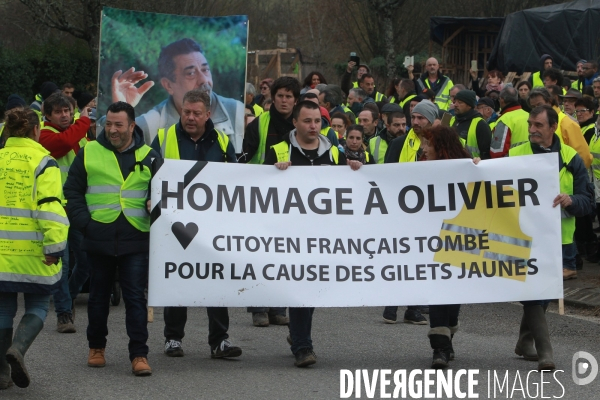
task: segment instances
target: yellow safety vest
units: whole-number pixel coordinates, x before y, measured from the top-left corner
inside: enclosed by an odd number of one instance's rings
[[[502,190],[511,194],[507,196],[507,201],[514,201],[518,204],[511,208],[498,208],[496,192],[496,186],[492,184],[491,193],[494,209],[488,209],[485,201],[477,201],[474,209],[468,209],[464,204],[459,214],[455,218],[444,220],[441,227],[440,234],[444,244],[441,251],[434,254],[434,262],[447,263],[459,268],[463,262],[468,271],[474,261],[476,262],[480,272],[492,274],[492,268],[495,267],[494,275],[522,281],[526,280],[526,275],[500,275],[500,263],[507,264],[521,259],[524,266],[531,255],[532,238],[521,232],[519,221],[519,209],[516,191],[506,187]],[[479,234],[487,234],[487,248],[478,248],[478,238]],[[474,235],[476,245],[466,246],[466,235]],[[467,187],[468,193],[472,196],[476,182],[470,182]],[[483,195],[481,190],[479,196]]]
[[[75,150],[71,149],[66,155],[56,160],[60,168],[61,176],[61,180],[63,185],[64,185],[68,176],[68,171],[76,156]],[[61,132],[51,126],[44,124],[41,129],[50,131],[56,134],[60,134]],[[79,142],[80,149],[81,148],[85,147],[88,142],[87,137],[83,137]]]
[[[583,82],[578,79],[571,83],[571,88],[578,90],[580,92],[582,92],[583,86]]]
[[[141,164],[152,149],[148,146],[144,145],[135,150],[136,164],[133,171],[124,179],[117,159],[114,153],[95,141],[87,145],[84,152],[84,163],[87,174],[87,188],[85,196],[89,211],[92,219],[101,223],[113,223],[122,212],[131,225],[142,232],[149,232],[150,226],[150,219],[146,209],[147,193],[148,185],[151,179],[151,170]]]
[[[406,103],[410,102],[411,100],[417,97],[415,94],[407,96],[404,100],[402,100],[399,104],[402,109],[404,107]]]
[[[561,142],[561,144],[564,144],[564,139],[563,139],[561,126],[562,120],[567,116],[561,111],[560,111],[556,114],[558,114],[558,121],[557,128],[555,132],[555,133],[559,138]]]
[[[383,100],[384,96],[382,93],[378,92],[376,92],[374,98],[376,102],[378,102]]]
[[[540,87],[544,87],[544,84],[542,79],[541,78],[541,71],[539,71],[532,74],[532,86],[533,88]]]
[[[34,291],[41,293],[50,293],[50,287],[61,279],[62,261],[48,266],[43,263],[46,255],[58,253],[66,249],[69,221],[59,200],[62,195],[62,186],[60,182],[60,172],[50,154],[43,146],[29,138],[9,137],[5,147],[0,150],[0,170],[2,174],[0,181],[0,263],[0,292],[24,291],[24,285],[29,286],[26,291],[31,291],[31,284],[38,285]]]
[[[254,104],[253,107],[255,117],[257,117],[263,113],[264,111],[264,109],[260,106],[258,104]]]
[[[270,114],[267,110],[258,117],[258,121],[259,145],[254,155],[248,164],[263,164],[265,159],[266,148],[266,140],[267,138],[270,119]]]
[[[450,103],[450,93],[449,95],[450,90],[453,85],[453,83],[449,77],[446,77],[446,81],[436,94],[435,98],[435,102],[441,110],[448,110]],[[431,89],[431,86],[428,77],[425,77],[424,81],[427,88]],[[425,87],[422,80],[418,78],[417,82],[422,91]]]
[[[417,161],[417,154],[419,150],[420,146],[420,139],[415,132],[411,128],[404,142],[403,147],[400,154],[399,162],[413,162]]]
[[[593,173],[596,180],[600,180],[600,137],[598,134],[598,130],[591,139],[589,145],[590,151],[593,157],[592,163],[590,167]],[[595,129],[594,123],[591,125]]]
[[[157,135],[159,140],[159,144],[162,157],[168,159],[180,159],[179,149],[176,130],[176,124],[173,124],[166,132],[164,128],[159,129]],[[225,162],[227,162],[227,150],[229,142],[228,136],[218,130],[214,130],[217,132],[217,139],[224,156]]]
[[[479,157],[480,155],[477,139],[476,133],[477,125],[480,121],[484,121],[482,117],[477,117],[472,119],[468,129],[466,143],[465,143],[464,139],[460,138],[464,146],[466,144],[466,148],[470,153],[474,157]]]
[[[528,121],[529,114],[525,111],[521,109],[517,109],[501,115],[497,121],[493,131],[511,129],[511,141],[510,148],[529,142]]]
[[[388,147],[388,143],[379,136],[375,136],[369,140],[369,151],[373,154],[375,158],[375,162],[378,164],[383,164],[386,152]]]
[[[563,164],[559,174],[560,188],[560,192],[570,195],[573,195],[573,184],[574,180],[571,172],[566,167],[577,153],[574,149],[567,145],[561,143],[560,157],[561,157]],[[564,245],[573,243],[573,238],[575,230],[575,217],[571,216],[561,209],[561,226],[562,244]],[[509,156],[520,156],[533,154],[530,143],[526,143],[509,150]]]
[[[289,161],[292,149],[292,145],[286,142],[287,141],[283,141],[270,147],[276,151],[277,162],[285,162]],[[330,150],[330,154],[336,166],[339,162],[339,150],[336,146],[331,146]]]

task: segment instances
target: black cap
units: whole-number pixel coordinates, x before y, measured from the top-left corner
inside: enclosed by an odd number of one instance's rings
[[[94,99],[93,95],[87,92],[81,92],[77,98],[77,105],[79,109],[80,110],[81,110]]]
[[[28,105],[27,104],[23,98],[16,94],[12,94],[8,97],[7,102],[5,108],[6,111],[11,110],[18,107],[25,107]]]
[[[495,109],[495,104],[493,100],[491,98],[487,97],[483,97],[478,100],[477,105],[485,105],[490,107],[493,109]]]
[[[47,99],[48,97],[57,91],[60,91],[59,87],[54,83],[52,82],[44,82],[41,87],[40,90],[40,96],[41,94],[43,100]]]

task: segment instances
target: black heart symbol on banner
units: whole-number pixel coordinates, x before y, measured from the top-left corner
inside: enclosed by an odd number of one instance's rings
[[[194,238],[198,232],[199,228],[195,223],[191,222],[184,226],[184,224],[180,222],[175,222],[172,226],[171,230],[181,245],[185,250]]]

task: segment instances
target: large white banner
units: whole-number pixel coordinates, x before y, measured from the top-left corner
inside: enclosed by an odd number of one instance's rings
[[[477,166],[470,160],[436,161],[366,166],[355,172],[346,166],[328,167],[293,167],[281,172],[273,166],[263,166],[166,160],[152,180],[152,217],[150,252],[149,305],[154,306],[311,306],[325,307],[477,303],[562,298],[561,210],[551,206],[559,190],[557,154],[548,154],[483,161]]]

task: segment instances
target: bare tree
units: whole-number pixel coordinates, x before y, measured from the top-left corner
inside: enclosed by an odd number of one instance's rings
[[[392,20],[394,12],[404,5],[405,0],[367,0],[372,9],[376,12],[379,23],[380,30],[382,34],[382,39],[385,55],[387,74],[387,76],[390,80],[396,76],[396,62],[395,64],[396,53],[394,43],[394,31],[393,20]]]

